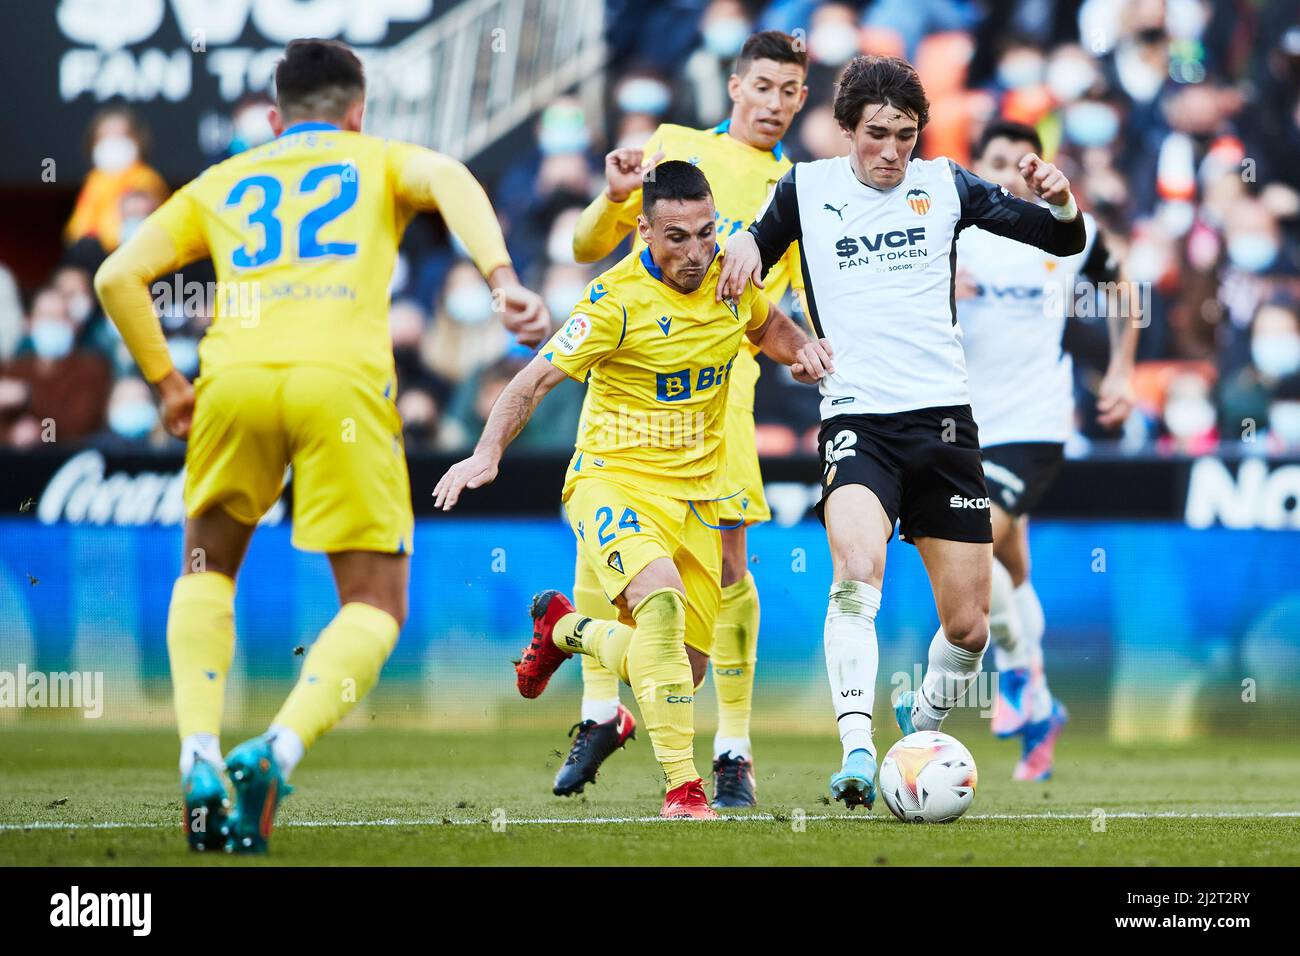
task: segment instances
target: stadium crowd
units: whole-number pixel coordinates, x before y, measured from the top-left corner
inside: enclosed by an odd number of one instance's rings
[[[1081,205],[1097,218],[1127,277],[1147,291],[1136,384],[1140,407],[1117,437],[1096,426],[1091,397],[1107,360],[1106,322],[1081,312],[1068,324],[1066,345],[1075,356],[1078,421],[1070,455],[1113,441],[1120,451],[1204,452],[1228,441],[1258,453],[1300,450],[1300,5],[1240,0],[1026,0],[991,5],[967,0],[870,0],[866,2],[683,0],[653,4],[609,0],[610,69],[604,115],[590,116],[575,99],[557,99],[538,117],[532,147],[486,185],[501,218],[517,270],[561,322],[602,267],[574,263],[571,235],[579,212],[603,186],[603,154],[616,146],[642,146],[660,122],[711,127],[729,114],[725,79],[745,37],[755,29],[779,28],[806,37],[811,61],[808,102],[784,141],[795,159],[824,158],[847,150],[829,108],[838,71],[858,52],[904,55],[916,65],[931,101],[931,122],[921,136],[919,156],[947,155],[968,166],[982,123],[999,114],[1037,127],[1049,157],[1068,174]],[[169,446],[148,388],[93,297],[93,269],[168,195],[168,186],[149,165],[150,133],[125,106],[109,106],[91,123],[86,142],[92,165],[65,230],[66,256],[43,285],[24,296],[0,263],[0,447],[25,448],[56,438],[116,449]],[[420,216],[408,231],[392,282],[391,326],[408,447],[460,450],[472,445],[497,393],[530,356],[501,326],[485,284],[438,219]],[[773,456],[815,450],[817,395],[765,360],[755,406],[760,453]],[[198,373],[198,345],[211,310],[178,293],[161,310],[175,365],[191,378]],[[564,451],[572,445],[582,388],[569,382],[519,439],[526,447]],[[265,98],[246,98],[233,109],[231,152],[269,140]],[[210,281],[211,268],[199,263],[185,269],[183,283]]]

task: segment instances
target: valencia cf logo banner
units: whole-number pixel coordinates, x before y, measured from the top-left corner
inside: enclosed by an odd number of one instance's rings
[[[912,210],[917,214],[922,216],[928,213],[931,205],[931,196],[924,190],[917,188],[909,191],[906,196],[907,201]]]

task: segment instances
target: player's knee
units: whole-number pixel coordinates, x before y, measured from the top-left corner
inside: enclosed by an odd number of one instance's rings
[[[869,583],[875,583],[882,575],[882,562],[878,561],[868,552],[856,551],[841,557],[836,557],[833,561],[835,580],[840,581],[848,580]]]
[[[979,651],[986,647],[990,635],[987,609],[973,609],[952,615],[941,622],[944,635],[950,643],[969,651]]]

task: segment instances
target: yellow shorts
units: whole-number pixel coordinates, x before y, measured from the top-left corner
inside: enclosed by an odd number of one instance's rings
[[[771,513],[765,497],[759,460],[756,449],[753,412],[752,408],[729,404],[726,409],[724,427],[724,465],[727,477],[726,484],[728,497],[718,502],[720,513],[720,524],[726,528],[740,524],[749,525],[770,521]]]
[[[620,595],[629,581],[654,560],[665,557],[673,561],[681,577],[686,596],[686,644],[708,655],[711,651],[714,627],[720,603],[721,543],[715,502],[693,502],[647,493],[604,478],[583,478],[574,481],[564,508],[578,541],[579,560],[575,592],[590,595],[599,589],[611,603]],[[584,614],[603,616],[600,609],[590,596],[580,609]]]
[[[304,550],[330,552],[355,550],[410,554],[413,546],[413,517],[399,413],[382,391],[341,370],[315,366],[246,366],[229,367],[197,380],[195,411],[187,449],[184,497],[187,516],[196,516],[217,505],[242,524],[255,524],[280,496],[290,464],[293,478],[293,545]]]

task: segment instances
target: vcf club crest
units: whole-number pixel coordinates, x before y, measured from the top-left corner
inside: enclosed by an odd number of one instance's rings
[[[931,206],[931,197],[924,189],[914,188],[907,193],[906,198],[908,204],[915,213],[922,216],[927,214]]]

